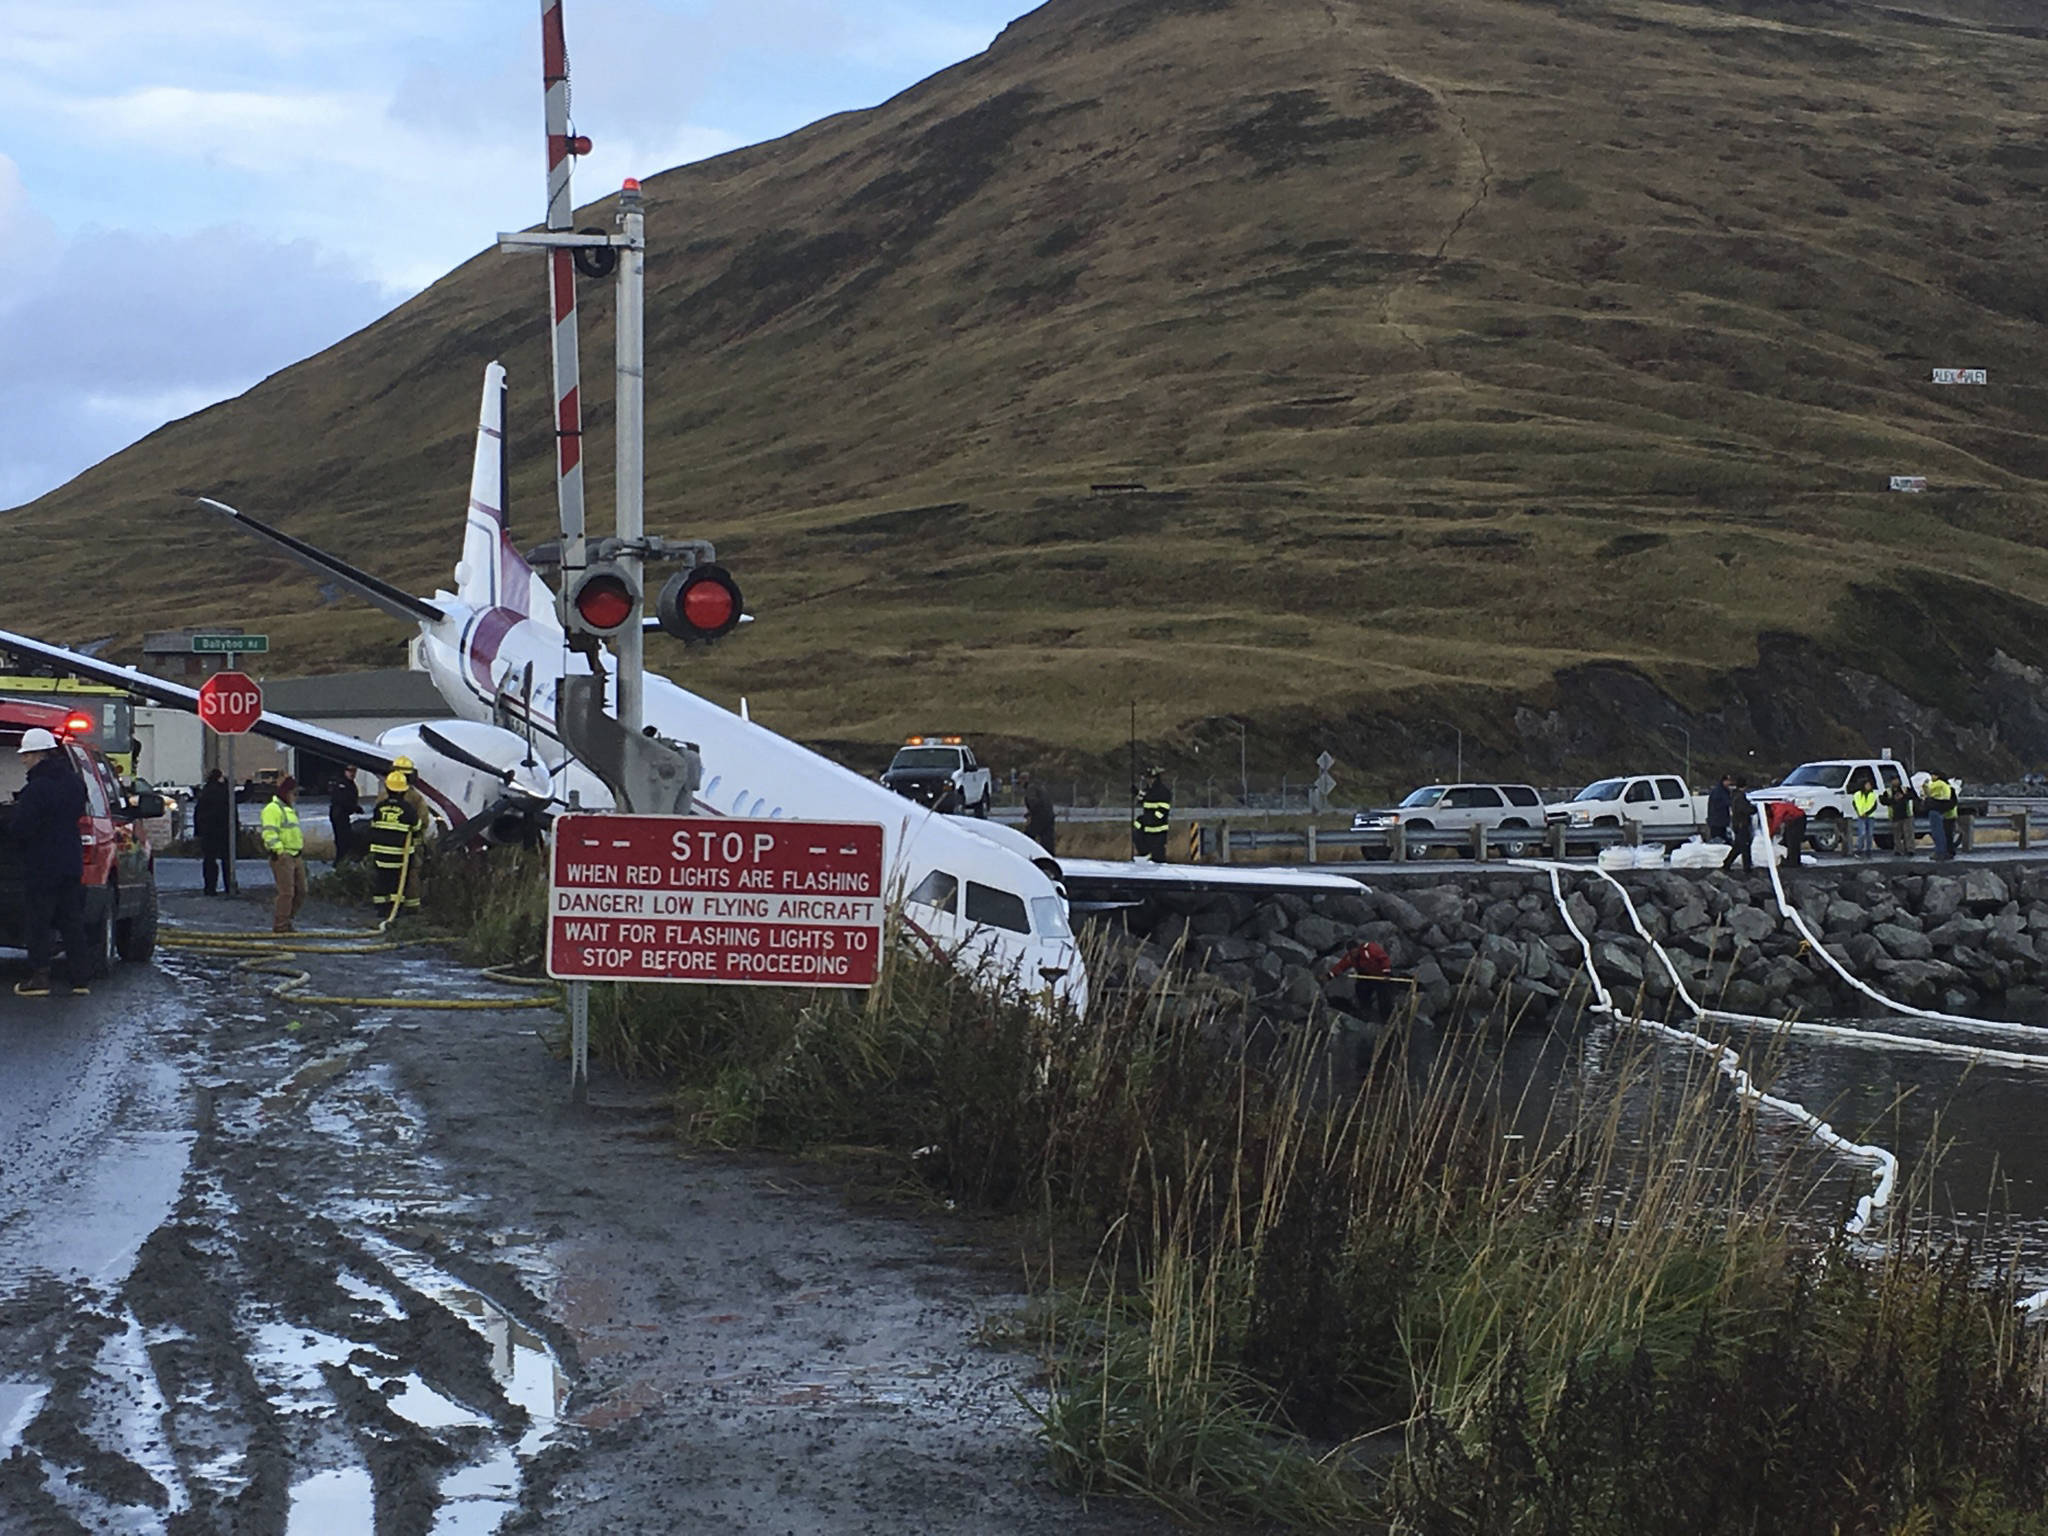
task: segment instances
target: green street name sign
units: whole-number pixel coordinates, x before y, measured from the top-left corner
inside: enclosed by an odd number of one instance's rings
[[[252,653],[268,653],[268,635],[232,634],[198,634],[190,637],[191,652],[201,654]]]

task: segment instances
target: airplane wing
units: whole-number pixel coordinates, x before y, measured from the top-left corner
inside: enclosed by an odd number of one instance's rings
[[[194,496],[199,503],[274,544],[309,569],[351,591],[388,614],[406,623],[435,622],[445,616],[441,609],[319,549],[211,497]]]
[[[198,691],[72,650],[0,629],[0,649],[99,682],[120,687],[155,703],[197,713]],[[382,775],[390,771],[392,758],[356,738],[266,711],[252,728],[253,733]]]

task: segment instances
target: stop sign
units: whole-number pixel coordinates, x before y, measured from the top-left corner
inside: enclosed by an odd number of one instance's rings
[[[258,683],[246,675],[235,672],[222,672],[207,678],[198,690],[198,712],[200,720],[220,734],[232,735],[245,733],[251,729],[263,712],[262,692]]]

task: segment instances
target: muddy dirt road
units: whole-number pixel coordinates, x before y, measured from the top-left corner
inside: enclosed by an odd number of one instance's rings
[[[658,1101],[601,1080],[588,1110],[568,1106],[565,1071],[536,1036],[553,1014],[495,1010],[447,1014],[293,1006],[221,957],[172,950],[82,999],[0,1000],[0,1533],[132,1532],[459,1536],[488,1532],[1151,1532],[1164,1528],[1139,1512],[1073,1503],[1045,1485],[1019,1395],[1029,1363],[972,1344],[977,1319],[1016,1300],[919,1222],[856,1213],[781,1165],[679,1154]],[[457,995],[490,989],[436,950],[308,960],[318,990],[353,995]],[[171,924],[257,928],[268,914],[254,891],[240,903],[167,894]],[[0,956],[0,987],[20,970]]]

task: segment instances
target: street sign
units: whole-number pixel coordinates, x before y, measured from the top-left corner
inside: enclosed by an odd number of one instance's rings
[[[268,653],[268,635],[238,634],[195,634],[190,637],[190,652],[197,654],[225,654]]]
[[[1316,764],[1321,774],[1326,775],[1335,764],[1335,760],[1332,754],[1325,750],[1316,758]]]
[[[883,929],[882,828],[876,824],[612,814],[563,814],[553,824],[546,968],[556,979],[844,987],[870,987],[878,977]]]
[[[1891,475],[1889,479],[1889,490],[1896,492],[1905,492],[1920,493],[1928,490],[1928,481],[1926,476],[1904,475]]]
[[[206,679],[198,690],[198,712],[200,720],[221,735],[236,735],[248,732],[256,723],[263,711],[263,699],[260,685],[247,675],[237,672],[222,672]]]
[[[1932,382],[1941,385],[1988,385],[1988,370],[1978,368],[1935,367],[1932,371]]]

